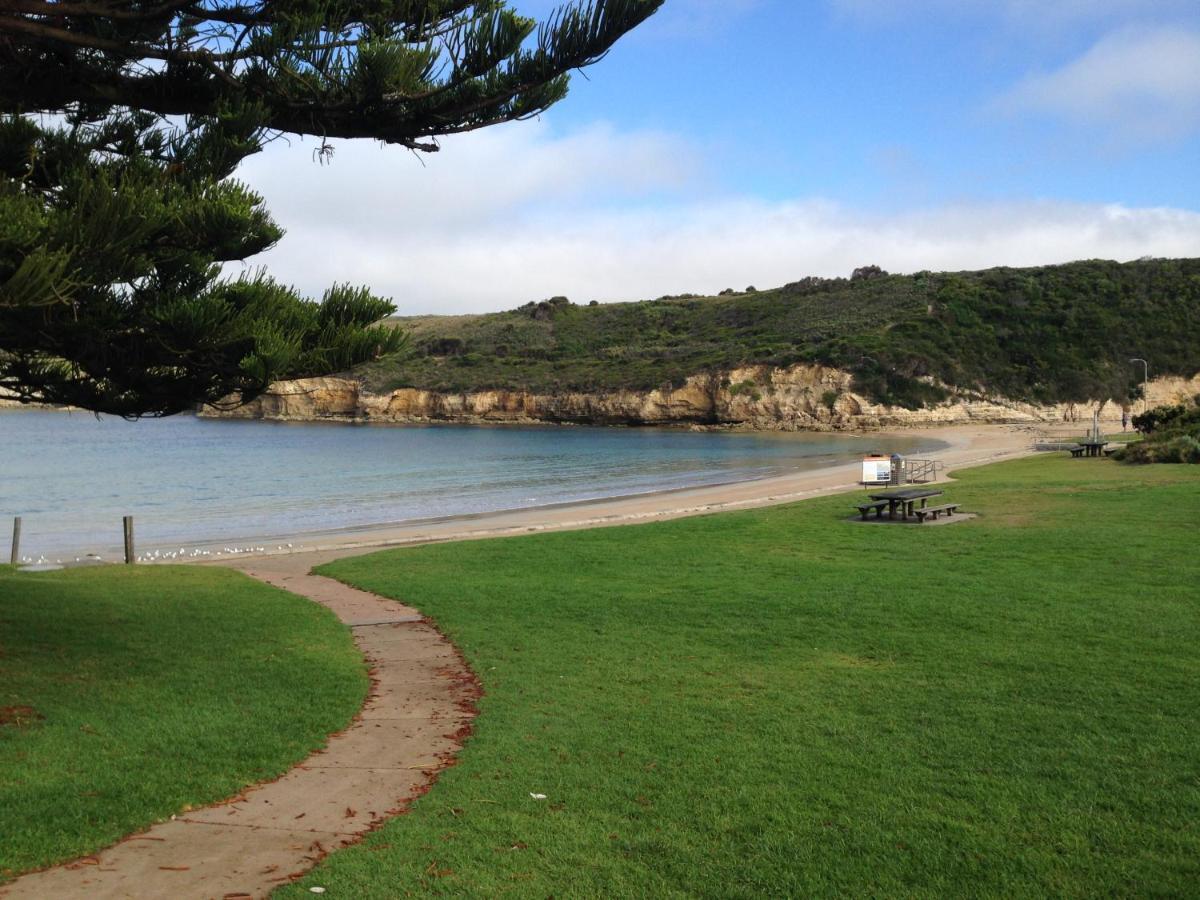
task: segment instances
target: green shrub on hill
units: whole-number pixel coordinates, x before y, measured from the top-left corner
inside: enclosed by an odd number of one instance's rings
[[[1145,435],[1149,435],[1200,423],[1200,394],[1189,403],[1159,406],[1133,417],[1132,422],[1135,430]]]
[[[379,391],[408,386],[450,392],[490,389],[526,390],[535,392],[641,390],[681,384],[690,376],[752,365],[826,364],[853,371],[856,390],[883,402],[914,408],[946,398],[945,384],[962,391],[1047,403],[1131,396],[1138,381],[1129,357],[1151,355],[1156,373],[1191,375],[1200,369],[1200,259],[1117,262],[1095,260],[1028,269],[999,268],[976,272],[892,274],[867,266],[850,279],[805,278],[776,289],[703,298],[686,294],[649,301],[579,306],[559,297],[497,314],[401,319],[413,333],[415,351],[406,358],[375,362],[360,370],[368,388]]]
[[[1121,449],[1116,455],[1121,460],[1133,463],[1200,463],[1200,394],[1191,403],[1158,407],[1133,418],[1133,424],[1136,430],[1146,435],[1145,439]]]

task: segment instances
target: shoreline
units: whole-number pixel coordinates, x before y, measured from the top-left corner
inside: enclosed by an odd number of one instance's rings
[[[834,461],[806,467],[797,467],[795,471],[778,474],[739,477],[733,476],[725,480],[697,484],[653,488],[609,495],[561,500],[531,505],[441,515],[421,516],[389,522],[370,523],[298,532],[270,533],[263,535],[192,541],[191,546],[205,548],[231,544],[306,540],[390,531],[457,522],[464,523],[494,517],[521,514],[531,514],[576,508],[584,508],[623,501],[632,501],[695,492],[709,491],[779,479],[792,479],[826,473],[832,469],[859,465],[858,461],[851,463]],[[930,437],[931,441],[941,446],[922,447],[905,454],[911,458],[924,458],[950,448],[947,442]],[[865,439],[874,436],[875,431],[851,434]],[[625,427],[621,426],[580,426],[585,427]],[[481,427],[473,425],[464,425],[460,427]],[[668,428],[672,426],[652,426]]]
[[[785,473],[696,486],[661,488],[642,492],[508,509],[449,514],[370,525],[356,525],[317,531],[264,533],[257,536],[189,541],[168,545],[156,541],[138,554],[137,564],[229,564],[241,560],[309,554],[312,567],[331,559],[393,547],[641,523],[781,504],[818,496],[864,490],[860,482],[861,462],[856,460]],[[1034,443],[1058,435],[1076,435],[1077,423],[992,423],[905,429],[903,434],[941,447],[908,453],[941,461],[945,477],[957,469],[1035,454]],[[70,561],[73,554],[52,554],[32,561],[66,566],[121,563],[120,546],[114,545]],[[880,435],[876,431],[857,435],[867,440]]]
[[[831,468],[885,447],[915,458],[939,454],[946,443],[909,434],[708,436],[667,429],[576,429],[561,439],[553,427],[489,429],[466,426],[388,426],[371,435],[330,425],[316,429],[272,423],[183,421],[154,423],[129,435],[126,423],[100,425],[88,417],[61,417],[45,411],[14,412],[19,454],[12,513],[25,513],[21,562],[59,566],[122,559],[120,515],[133,515],[138,561],[196,561],[261,547],[275,552],[336,542],[381,542],[380,533],[460,521],[471,527],[480,518],[623,500]],[[39,461],[39,440],[61,447],[94,440],[100,451],[77,456],[51,452],[53,466]],[[125,457],[113,454],[135,439],[145,448],[162,449],[162,464],[137,446],[127,448],[143,465],[129,466]],[[111,488],[97,475],[115,469]],[[67,466],[61,478],[45,474]]]
[[[313,567],[335,558],[364,554],[387,548],[641,523],[789,503],[808,498],[860,490],[861,463],[854,462],[756,479],[512,510],[469,514],[307,534],[264,537],[254,543],[262,545],[234,553],[217,553],[204,557],[152,561],[228,564],[239,559],[307,555]],[[1077,432],[1077,425],[1070,423],[1061,426],[985,425],[914,429],[910,433],[946,444],[936,457],[945,464],[944,477],[959,469],[1038,454],[1032,445],[1049,431]],[[194,545],[203,549],[227,545],[226,541]]]

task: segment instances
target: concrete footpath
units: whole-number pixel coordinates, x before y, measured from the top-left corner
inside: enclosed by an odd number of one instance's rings
[[[273,782],[254,787],[221,804],[184,813],[90,857],[22,877],[0,889],[0,898],[244,898],[265,896],[273,888],[307,872],[323,855],[352,843],[426,791],[440,770],[450,764],[470,729],[479,692],[477,682],[453,646],[412,608],[308,572],[311,568],[337,556],[351,555],[344,552],[244,559],[231,565],[258,579],[321,603],[334,611],[351,630],[371,669],[372,689],[360,714],[345,731],[331,737],[326,747]]]

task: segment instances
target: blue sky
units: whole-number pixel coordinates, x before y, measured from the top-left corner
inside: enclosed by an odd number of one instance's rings
[[[345,141],[330,167],[314,167],[308,149],[278,145],[248,163],[243,176],[261,191],[290,236],[264,259],[279,276],[315,293],[334,280],[366,281],[395,299],[406,313],[498,309],[559,292],[580,300],[628,299],[754,283],[765,286],[811,274],[843,274],[856,264],[878,262],[894,270],[1055,262],[1089,256],[1200,255],[1200,7],[1172,0],[668,0],[662,13],[620,42],[608,58],[573,80],[571,95],[539,120],[449,139],[423,166],[404,151]],[[517,9],[539,17],[554,5],[543,0],[516,0]]]
[[[936,2],[881,0],[802,2],[798,0],[669,0],[660,17],[628,37],[587,79],[576,77],[570,99],[551,113],[562,128],[604,118],[627,128],[666,128],[706,147],[722,187],[776,199],[817,192],[857,204],[930,202],[967,198],[1058,197],[1077,200],[1195,207],[1200,203],[1198,109],[1200,83],[1182,86],[1189,93],[1170,107],[1191,118],[1174,135],[1140,123],[1136,97],[1095,119],[1006,102],[1024,81],[1068,67],[1105,38],[1124,34],[1135,44],[1165,30],[1200,36],[1200,4],[1096,0],[1090,3]],[[521,7],[536,15],[554,4],[530,2]],[[1180,78],[1200,75],[1200,58]]]

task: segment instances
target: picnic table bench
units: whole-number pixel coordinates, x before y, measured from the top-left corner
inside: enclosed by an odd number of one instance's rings
[[[882,512],[884,508],[889,506],[888,500],[877,500],[857,505],[857,508],[861,514],[864,521],[868,520],[868,515],[871,510],[875,510],[876,514],[876,518],[882,518]]]
[[[923,523],[926,517],[930,517],[935,520],[943,513],[950,517],[959,507],[959,504],[945,504],[945,505],[930,507],[923,507],[914,511],[919,523]]]

